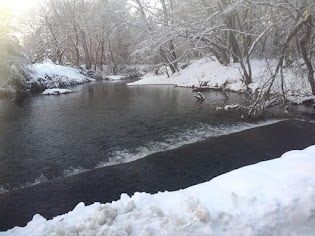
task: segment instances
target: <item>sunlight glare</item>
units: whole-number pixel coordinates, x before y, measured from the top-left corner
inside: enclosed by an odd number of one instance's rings
[[[10,9],[14,12],[18,14],[35,6],[37,2],[36,0],[0,0],[0,9]]]

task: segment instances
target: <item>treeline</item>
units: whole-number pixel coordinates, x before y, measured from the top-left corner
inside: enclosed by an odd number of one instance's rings
[[[25,19],[22,27],[24,35],[23,44],[27,54],[33,63],[40,62],[49,59],[58,64],[68,64],[76,66],[85,65],[87,69],[101,68],[105,65],[111,65],[113,75],[118,72],[119,65],[148,63],[153,64],[158,68],[165,67],[170,75],[180,70],[179,63],[188,60],[207,56],[216,59],[224,66],[234,62],[240,63],[242,76],[244,84],[249,85],[252,81],[251,58],[259,58],[266,61],[273,59],[276,65],[270,65],[270,79],[266,91],[270,90],[276,77],[281,74],[283,68],[296,65],[303,66],[314,95],[315,87],[312,55],[314,51],[314,23],[312,14],[315,9],[315,1],[299,0],[172,0],[46,0],[39,3],[37,7]]]
[[[298,0],[198,0],[68,0],[48,0],[41,2],[26,23],[26,33],[24,44],[33,62],[39,62],[48,58],[59,64],[69,64],[78,65],[85,64],[87,68],[100,67],[105,64],[112,65],[113,73],[117,73],[118,65],[134,63],[152,63],[158,66],[166,66],[172,74],[179,70],[178,62],[193,58],[204,56],[214,56],[223,66],[236,61],[241,64],[243,80],[246,85],[252,83],[251,57],[269,58],[279,58],[279,64],[273,75],[277,74],[282,66],[289,66],[303,58],[309,72],[309,80],[315,95],[315,85],[312,76],[313,64],[311,58],[314,47],[314,40],[312,12],[314,8],[314,1]]]
[[[2,89],[9,87],[23,87],[27,80],[29,76],[29,70],[27,66],[29,62],[28,58],[23,49],[20,45],[18,38],[14,34],[17,30],[12,26],[11,21],[11,12],[6,9],[0,9],[0,94],[2,91]]]

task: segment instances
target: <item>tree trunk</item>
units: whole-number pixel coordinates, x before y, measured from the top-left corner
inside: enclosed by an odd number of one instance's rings
[[[177,71],[179,71],[178,67],[177,56],[176,54],[174,44],[172,39],[169,44],[170,44],[170,52],[172,56],[173,62],[172,64],[173,66],[176,70]]]
[[[84,31],[82,29],[81,31],[82,41],[83,51],[84,49],[85,59],[86,69],[90,69],[92,65],[92,64],[89,51],[86,39],[86,35]]]
[[[172,72],[173,75],[176,71],[175,67],[173,65],[168,58],[165,52],[161,47],[159,50],[160,55],[164,62],[165,62]]]
[[[101,53],[99,66],[102,68],[105,60],[105,53],[104,40],[102,40],[101,43]]]
[[[118,71],[118,66],[115,59],[112,49],[111,45],[111,41],[108,35],[108,42],[109,50],[111,58],[113,65],[113,69],[112,73],[115,75],[117,75]]]
[[[310,58],[308,54],[308,46],[310,43],[312,32],[312,16],[309,9],[306,11],[310,13],[307,15],[306,16],[305,20],[306,26],[305,33],[303,37],[300,42],[300,44],[302,55],[308,70],[308,79],[311,87],[312,93],[314,96],[315,94],[315,86],[314,75],[314,71]]]

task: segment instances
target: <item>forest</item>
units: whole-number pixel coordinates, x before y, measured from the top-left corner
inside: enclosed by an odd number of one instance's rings
[[[247,86],[253,82],[252,59],[260,59],[269,72],[262,89],[255,99],[257,103],[269,96],[276,78],[280,78],[284,95],[285,79],[282,71],[287,68],[294,68],[296,74],[307,79],[311,94],[315,96],[314,63],[313,57],[314,49],[314,23],[312,15],[315,5],[314,1],[300,0],[273,0],[269,1],[257,0],[142,0],[50,0],[39,1],[36,7],[30,10],[18,20],[13,18],[9,9],[2,9],[0,24],[0,57],[1,83],[9,83],[24,88],[31,69],[27,64],[41,63],[48,60],[58,65],[67,65],[93,71],[102,70],[109,65],[112,74],[116,75],[126,65],[150,64],[156,74],[161,73],[161,68],[169,76],[180,71],[183,64],[192,60],[207,57],[225,66],[235,63],[240,65],[239,73],[243,83]]]
[[[315,29],[315,0],[0,0],[0,236],[42,235],[95,236],[148,235],[193,236],[206,235],[210,236],[299,235],[304,236],[315,235]]]

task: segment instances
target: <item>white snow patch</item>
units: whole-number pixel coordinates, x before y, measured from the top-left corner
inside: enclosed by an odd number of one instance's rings
[[[246,86],[242,81],[241,68],[239,63],[232,63],[227,66],[222,66],[219,62],[217,62],[206,58],[194,61],[187,67],[172,75],[168,78],[166,74],[156,75],[152,72],[145,75],[141,80],[127,84],[130,85],[173,85],[187,87],[199,87],[202,82],[206,82],[210,88],[221,88],[233,91],[240,92],[246,91]],[[298,67],[284,69],[285,89],[288,93],[295,93],[299,95],[304,94],[311,94],[311,89],[306,77],[301,76]],[[264,85],[270,77],[270,73],[267,65],[265,61],[256,59],[251,60],[253,82],[248,87],[253,91],[263,89]],[[281,83],[280,76],[278,76],[273,87],[272,92],[281,92]],[[271,70],[273,70],[275,66],[271,66]]]
[[[46,95],[56,95],[63,94],[72,93],[72,91],[67,89],[61,89],[56,88],[52,89],[47,89],[41,94]]]
[[[287,96],[287,100],[294,104],[297,104],[298,105],[303,103],[307,101],[311,101],[315,102],[315,96],[303,96],[297,95],[293,96],[295,95],[289,95],[291,96]]]
[[[30,69],[34,72],[31,74],[32,79],[28,83],[30,84],[35,83],[46,88],[56,88],[90,82],[95,80],[80,73],[80,70],[72,67],[57,65],[50,61],[46,61],[46,62],[38,64],[32,65]]]
[[[235,109],[239,107],[239,104],[235,104],[233,105],[226,105],[224,108],[224,110],[229,111],[227,110]]]
[[[112,81],[122,80],[126,79],[126,76],[120,75],[116,75],[114,76],[107,76],[103,79],[107,80]]]
[[[215,178],[210,181],[190,187],[186,189],[173,192],[160,192],[156,194],[136,193],[130,197],[126,194],[122,194],[119,201],[103,204],[97,203],[87,206],[80,202],[73,210],[66,214],[58,216],[50,221],[39,215],[35,215],[25,228],[16,227],[0,235],[95,235],[99,236],[104,235],[204,235],[249,235],[315,235],[315,145],[303,150],[287,152],[280,158],[244,167],[230,172]]]

